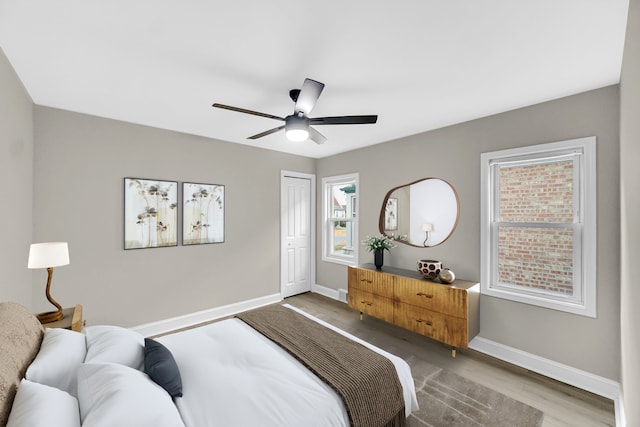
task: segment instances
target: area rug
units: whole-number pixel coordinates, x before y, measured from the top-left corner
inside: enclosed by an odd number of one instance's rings
[[[412,414],[407,421],[408,427],[428,426],[439,427],[538,427],[542,425],[544,414],[539,410],[446,370],[440,370],[427,376],[414,374],[414,378],[420,410]]]

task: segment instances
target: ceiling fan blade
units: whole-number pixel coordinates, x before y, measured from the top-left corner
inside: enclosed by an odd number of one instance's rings
[[[234,111],[263,117],[268,118],[284,121],[284,118],[269,114],[250,110],[217,103],[215,103],[211,106],[214,107]]]
[[[372,124],[377,122],[377,115],[359,115],[357,116],[344,116],[328,117],[310,118],[308,123],[315,125],[333,125],[356,124]]]
[[[313,141],[318,144],[323,144],[326,142],[327,138],[319,132],[313,128],[309,127],[309,138]]]
[[[295,106],[295,113],[301,112],[306,115],[308,115],[314,107],[324,87],[324,84],[308,78],[306,78],[298,95]]]
[[[284,124],[281,126],[277,127],[260,133],[252,136],[250,136],[246,139],[250,139],[254,140],[277,132],[285,128]]]

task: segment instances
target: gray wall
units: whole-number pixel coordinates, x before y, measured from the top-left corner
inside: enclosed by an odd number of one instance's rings
[[[319,160],[317,167],[318,183],[323,177],[356,171],[360,172],[360,236],[378,234],[377,223],[382,201],[388,189],[424,177],[440,177],[450,182],[458,191],[461,207],[459,223],[453,236],[440,246],[424,249],[402,246],[385,255],[385,264],[414,270],[418,258],[439,259],[454,271],[457,277],[472,280],[480,280],[480,156],[482,152],[563,140],[593,135],[597,137],[598,264],[597,269],[597,318],[593,319],[485,296],[481,298],[481,337],[615,380],[619,380],[619,317],[620,301],[619,271],[620,237],[619,202],[619,86],[612,86],[545,103],[488,117]],[[335,289],[348,287],[346,267],[324,262],[318,256],[317,283]],[[372,255],[361,250],[360,263],[372,262]]]
[[[628,426],[640,426],[640,363],[638,357],[640,353],[640,334],[638,330],[640,315],[637,305],[640,300],[640,287],[637,280],[640,275],[640,192],[640,169],[638,165],[640,156],[640,0],[631,0],[629,12],[620,88],[621,110],[621,241],[621,349],[622,383],[626,417]]]
[[[41,241],[63,240],[69,242],[71,265],[55,269],[52,294],[64,307],[82,302],[89,324],[106,323],[131,326],[268,295],[279,292],[279,263],[280,169],[314,173],[315,160],[301,157],[49,108],[35,107],[34,206],[34,239]],[[130,250],[123,250],[123,177],[132,177],[218,184],[226,185],[226,243],[218,244]],[[44,297],[36,299],[37,308],[46,308]]]
[[[0,247],[0,301],[13,301],[18,302],[30,308],[32,304],[32,272],[26,268],[32,232],[33,140],[33,103],[3,52],[0,48],[0,182],[4,183],[0,213],[1,242]],[[47,276],[45,272],[39,287],[43,294]]]

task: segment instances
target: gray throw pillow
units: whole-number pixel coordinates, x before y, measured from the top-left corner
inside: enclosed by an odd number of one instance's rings
[[[174,358],[169,350],[162,344],[152,339],[145,338],[144,361],[144,371],[152,380],[165,389],[170,396],[174,398],[183,396],[182,389],[182,383],[179,370]]]

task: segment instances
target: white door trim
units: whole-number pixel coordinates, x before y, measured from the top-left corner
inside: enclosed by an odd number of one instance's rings
[[[280,179],[280,195],[281,217],[282,219],[282,201],[285,191],[284,178],[286,177],[308,179],[310,180],[310,249],[310,254],[311,258],[309,266],[310,269],[309,274],[312,290],[316,279],[316,232],[317,228],[316,219],[316,178],[315,174],[311,174],[291,171],[281,170]],[[285,284],[283,278],[286,277],[285,270],[285,263],[281,255],[280,264],[280,290],[281,298],[284,298],[284,288]],[[280,232],[279,253],[282,254],[282,221],[280,221]]]

